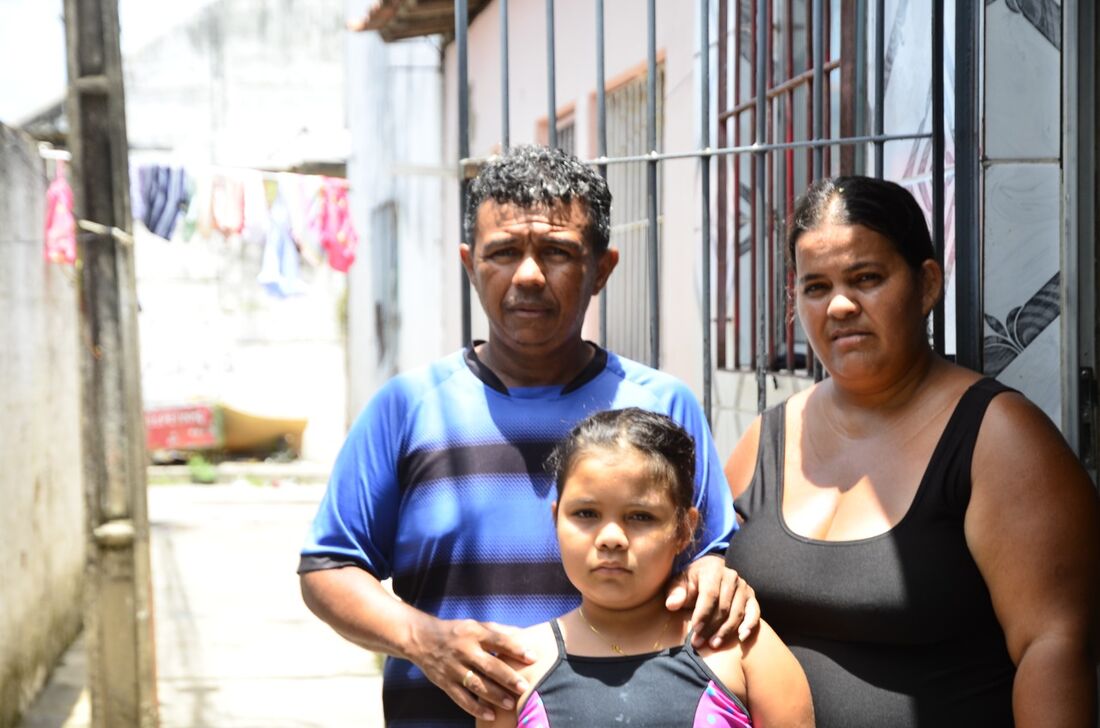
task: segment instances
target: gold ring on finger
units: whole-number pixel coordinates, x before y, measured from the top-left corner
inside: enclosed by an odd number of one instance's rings
[[[469,689],[469,685],[471,680],[474,676],[474,672],[470,669],[468,669],[461,683],[464,689]]]

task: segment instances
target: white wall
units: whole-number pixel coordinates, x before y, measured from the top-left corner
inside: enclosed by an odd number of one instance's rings
[[[121,18],[126,45],[138,49],[124,55],[128,135],[132,150],[193,164],[203,162],[231,166],[278,167],[299,161],[301,155],[346,153],[346,124],[344,100],[343,15],[342,0],[323,0],[289,3],[279,0],[216,0],[184,19],[162,27],[159,34],[142,37]]]
[[[46,174],[35,144],[17,132],[0,125],[0,289],[0,410],[5,414],[0,420],[0,502],[0,561],[4,566],[0,571],[0,726],[11,726],[44,681],[50,669],[81,627],[84,541],[77,291],[74,268],[45,263],[42,244]]]
[[[348,41],[349,64],[348,103],[353,139],[348,167],[354,218],[366,242],[363,264],[353,269],[349,284],[349,419],[356,415],[377,388],[394,373],[421,366],[460,346],[460,335],[446,326],[446,311],[454,306],[446,292],[455,286],[460,272],[457,246],[444,246],[443,229],[456,229],[458,219],[441,213],[443,188],[456,186],[455,163],[442,161],[442,79],[438,38],[425,38],[387,44],[374,32],[354,34]],[[348,14],[362,14],[362,3],[348,2]],[[384,333],[375,316],[389,312]],[[388,224],[382,219],[393,212]]]

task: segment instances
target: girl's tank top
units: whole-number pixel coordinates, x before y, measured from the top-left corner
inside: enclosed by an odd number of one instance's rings
[[[647,654],[609,657],[588,657],[567,654],[558,623],[550,622],[557,644],[558,660],[534,687],[518,717],[518,728],[550,728],[629,725],[633,728],[674,728],[680,726],[696,728],[744,728],[752,725],[746,707],[722,683],[692,647],[690,633],[682,645]]]

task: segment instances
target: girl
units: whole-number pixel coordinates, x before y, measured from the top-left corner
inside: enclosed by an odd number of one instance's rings
[[[516,667],[531,686],[519,699],[515,713],[497,712],[496,721],[478,721],[480,728],[592,726],[813,726],[812,707],[807,681],[796,660],[764,622],[750,640],[716,649],[692,647],[688,611],[670,613],[665,607],[665,587],[692,538],[700,515],[691,503],[695,460],[693,439],[678,425],[663,415],[633,408],[594,414],[577,425],[549,458],[558,494],[553,511],[565,573],[582,596],[581,606],[556,620],[526,629],[520,637],[538,657],[532,665]]]

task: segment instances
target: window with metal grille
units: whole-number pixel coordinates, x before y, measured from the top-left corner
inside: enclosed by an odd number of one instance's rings
[[[890,72],[884,47],[886,5],[852,0],[718,0],[717,97],[717,146],[739,148],[752,143],[773,147],[760,152],[735,154],[719,158],[716,169],[716,320],[715,365],[720,370],[764,366],[767,370],[814,373],[816,365],[791,307],[791,279],[785,261],[787,222],[797,196],[817,177],[871,172],[883,177],[883,141],[856,143],[852,140],[872,133],[871,114],[875,115],[873,135],[883,136],[883,118],[874,101],[883,90],[871,88]],[[906,125],[922,139],[908,139],[912,153],[910,163],[891,165],[889,176],[909,187],[926,208],[931,224],[937,205],[942,220],[943,201],[934,204],[929,178],[932,172],[931,112]],[[873,171],[868,150],[876,154]],[[905,13],[904,6],[894,6],[894,13]]]
[[[571,114],[564,118],[559,118],[557,126],[557,137],[558,147],[570,154],[576,154],[576,140],[574,116]]]
[[[555,146],[570,154],[577,155],[576,144],[575,105],[571,103],[558,111],[555,128],[556,129]],[[547,117],[538,120],[535,137],[538,144],[549,145],[550,141]]]
[[[649,322],[652,314],[648,301],[649,272],[647,250],[649,224],[646,193],[646,162],[629,162],[608,166],[607,171],[608,184],[613,196],[611,245],[619,249],[620,263],[606,290],[606,345],[618,353],[639,361],[650,361]],[[645,72],[607,90],[606,97],[607,156],[612,157],[636,156],[647,153],[646,126],[648,76]],[[663,133],[664,64],[657,66],[657,138],[660,146]],[[660,239],[661,217],[656,220]]]

